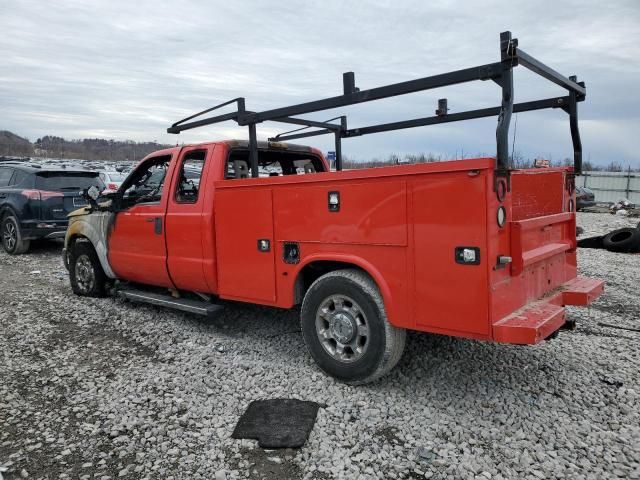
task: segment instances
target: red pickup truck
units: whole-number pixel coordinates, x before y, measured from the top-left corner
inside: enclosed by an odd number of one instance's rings
[[[170,133],[231,119],[249,127],[249,141],[224,141],[178,147],[152,153],[139,164],[114,196],[72,213],[65,241],[65,257],[73,290],[78,295],[103,296],[114,279],[119,281],[116,291],[126,298],[203,314],[212,314],[224,299],[287,308],[301,305],[301,330],[311,355],[325,372],[347,383],[365,383],[386,374],[399,360],[404,349],[406,329],[514,344],[535,344],[572,325],[565,315],[565,305],[587,305],[603,291],[603,281],[577,277],[574,175],[581,168],[576,103],[584,98],[584,84],[564,77],[517,49],[517,42],[502,34],[503,60],[494,64],[363,91],[355,88],[353,74],[344,74],[344,95],[260,113],[247,111],[241,98],[222,105],[237,104],[236,111],[202,120],[192,120],[213,108],[170,126]],[[498,114],[497,157],[341,171],[341,140],[351,136]],[[492,79],[503,88],[503,101],[500,107],[451,114],[442,100],[435,116],[349,130],[343,117],[339,124],[300,119],[302,113],[348,105],[474,79]],[[505,150],[510,113],[545,108],[561,108],[569,114],[576,161],[574,167],[518,170],[511,168]],[[511,73],[515,59],[570,91],[568,96],[513,105]],[[336,138],[336,172],[317,149],[276,141],[328,133]],[[312,127],[318,130],[288,133],[266,142],[257,142],[255,125],[270,120]]]

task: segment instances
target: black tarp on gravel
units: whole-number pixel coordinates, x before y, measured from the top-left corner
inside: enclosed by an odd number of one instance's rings
[[[261,448],[273,449],[280,448],[298,448],[304,445],[314,425],[318,409],[325,406],[314,402],[291,399],[270,399],[251,402],[237,424],[232,435],[233,439],[257,439]]]

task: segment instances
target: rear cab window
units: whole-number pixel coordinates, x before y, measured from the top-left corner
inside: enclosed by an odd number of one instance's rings
[[[258,154],[259,172],[259,178],[293,175],[303,175],[316,173],[325,171],[325,166],[321,159],[316,155],[311,152],[289,152],[277,150],[259,150]],[[249,159],[249,151],[246,149],[233,149],[229,154],[225,168],[225,179],[234,179],[251,178],[251,169]]]
[[[200,183],[207,152],[205,150],[187,152],[182,162],[176,188],[175,200],[179,203],[196,203],[198,199],[198,195],[200,187]]]

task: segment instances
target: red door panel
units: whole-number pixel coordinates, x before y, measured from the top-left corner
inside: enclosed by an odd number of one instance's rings
[[[414,278],[415,284],[413,304],[417,326],[428,327],[439,330],[471,333],[483,336],[489,334],[487,278],[487,262],[486,237],[486,198],[484,174],[471,177],[465,172],[429,175],[411,184],[411,208],[413,224]],[[455,247],[480,247],[480,265],[473,265],[455,263]]]
[[[338,182],[320,186],[304,185],[298,187],[280,188],[274,189],[274,210],[276,213],[276,229],[280,240],[312,241],[326,243],[347,243],[354,244],[407,245],[406,196],[406,186],[404,181],[371,181],[367,183],[354,183]],[[339,211],[331,212],[328,207],[328,192],[338,192],[340,201]]]
[[[149,169],[149,165],[159,162],[169,162],[164,176],[159,200],[139,203],[129,207],[117,213],[115,223],[108,237],[108,258],[112,269],[119,278],[140,283],[172,288],[173,284],[167,270],[167,261],[165,235],[165,217],[169,187],[173,173],[173,164],[168,161],[176,154],[177,150],[163,152],[159,155],[143,160],[129,178],[135,178],[137,173],[141,174]]]
[[[113,270],[119,278],[142,283],[168,287],[173,286],[168,274],[166,266],[166,252],[164,230],[164,219],[165,207],[161,202],[153,204],[140,204],[118,213],[113,229],[109,237],[108,250],[109,262]]]
[[[249,187],[217,190],[215,201],[216,238],[218,261],[218,289],[221,297],[245,301],[254,301],[260,303],[274,303],[276,299],[274,255],[275,245],[273,236],[272,191],[268,188]],[[269,240],[271,248],[266,252],[257,250],[259,239]]]

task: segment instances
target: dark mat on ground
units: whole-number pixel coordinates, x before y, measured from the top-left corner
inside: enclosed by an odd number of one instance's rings
[[[600,249],[604,248],[603,244],[603,240],[604,236],[593,236],[595,237],[590,237],[582,239],[577,241],[577,246],[583,248],[589,248]]]
[[[318,409],[325,406],[314,402],[291,399],[270,399],[251,402],[247,409],[238,422],[232,435],[233,439],[257,439],[260,447],[269,449],[284,448],[298,448],[304,445],[314,425]]]

